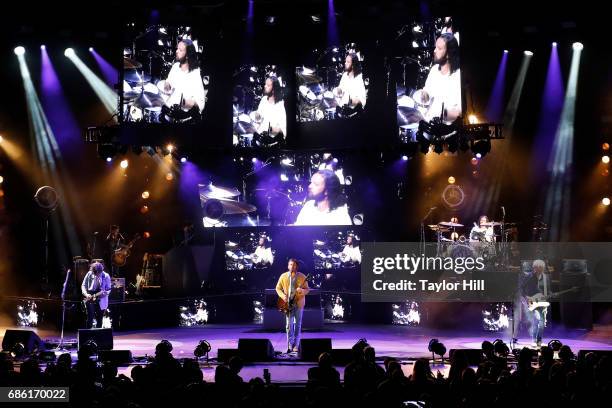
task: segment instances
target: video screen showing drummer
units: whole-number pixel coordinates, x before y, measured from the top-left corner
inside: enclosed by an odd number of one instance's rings
[[[424,22],[414,22],[403,26],[398,31],[398,41],[404,44],[405,54],[392,59],[391,72],[396,85],[398,136],[401,143],[416,142],[416,134],[421,120],[429,122],[436,117],[448,125],[462,115],[462,102],[459,51],[459,34],[451,17],[446,17]]]
[[[178,26],[146,25],[144,26],[129,26],[124,49],[122,107],[122,121],[127,122],[166,123],[197,123],[201,121],[207,100],[208,87],[210,80],[202,65],[203,45],[198,39],[198,30],[192,27]]]
[[[339,47],[331,47],[313,52],[306,64],[296,68],[297,98],[297,122],[311,122],[341,118],[350,118],[357,117],[363,112],[367,105],[369,81],[365,67],[363,54],[357,44],[352,43]]]
[[[285,89],[286,85],[283,74],[276,65],[243,65],[234,74],[234,84],[232,100],[233,108],[233,146],[247,148],[251,147],[270,148],[278,148],[285,145],[287,138],[287,123],[285,103]]]
[[[313,240],[313,259],[314,269],[321,270],[332,270],[357,268],[361,263],[362,255],[360,247],[360,237],[358,233],[351,229],[350,230],[330,231],[325,231],[321,237]]]
[[[270,232],[253,232],[243,233],[241,232],[232,234],[225,242],[225,261],[227,270],[259,270],[268,268],[274,264],[276,252],[272,245],[274,241]]]

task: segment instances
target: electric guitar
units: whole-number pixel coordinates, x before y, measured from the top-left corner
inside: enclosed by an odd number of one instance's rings
[[[303,284],[297,287],[295,292],[292,294],[291,298],[287,301],[279,297],[277,303],[277,307],[279,311],[285,314],[289,314],[295,308],[297,299],[296,295],[297,289],[304,289],[303,285],[308,282],[310,277],[309,273],[305,278]]]
[[[549,300],[552,298],[557,297],[563,294],[571,292],[578,290],[578,287],[572,287],[572,288],[558,292],[550,294],[547,296],[541,293],[538,293],[532,296],[527,296],[526,298],[528,305],[528,310],[531,312],[538,308],[551,306]]]
[[[127,244],[122,246],[113,252],[111,261],[114,266],[121,267],[125,265],[128,257],[129,257],[131,249],[136,241],[141,238],[140,234],[136,234],[134,238]]]
[[[87,291],[90,296],[89,298],[84,296],[83,303],[85,306],[89,303],[94,303],[98,302],[100,297],[104,296],[104,291],[99,291],[95,292]]]

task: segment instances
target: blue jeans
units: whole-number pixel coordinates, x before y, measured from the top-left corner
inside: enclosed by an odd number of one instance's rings
[[[533,342],[537,343],[541,343],[546,320],[547,308],[536,308],[532,313],[532,322],[531,333]]]
[[[299,345],[301,333],[301,329],[303,312],[303,308],[295,307],[291,312],[286,315],[286,322],[287,344],[288,349],[291,349]]]

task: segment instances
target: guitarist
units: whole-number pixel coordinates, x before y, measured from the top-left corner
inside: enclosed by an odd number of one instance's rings
[[[549,296],[550,292],[550,278],[546,270],[546,263],[542,260],[538,259],[533,261],[532,268],[533,272],[525,281],[522,287],[522,292],[525,302],[528,303],[530,298],[537,295]],[[546,319],[548,306],[536,307],[531,314],[532,319],[531,332],[534,347],[540,347],[542,340],[544,328],[546,324]]]
[[[103,313],[108,307],[108,298],[111,288],[111,282],[110,275],[104,271],[103,265],[98,262],[93,262],[81,285],[81,290],[84,297],[84,302],[86,306],[87,318],[87,328],[93,328],[93,319],[96,318],[96,327],[100,328],[102,325]]]
[[[113,257],[114,253],[122,247],[124,243],[124,238],[120,232],[120,227],[117,225],[111,225],[109,233],[106,238],[106,247],[107,254],[108,263],[111,267],[111,273],[113,277],[117,277],[119,274],[119,267],[113,264]]]
[[[298,261],[292,257],[288,262],[288,271],[281,275],[276,286],[276,291],[281,300],[289,303],[289,309],[286,315],[287,353],[297,350],[300,341],[302,318],[305,302],[305,297],[309,291],[308,283],[305,275],[298,271]]]

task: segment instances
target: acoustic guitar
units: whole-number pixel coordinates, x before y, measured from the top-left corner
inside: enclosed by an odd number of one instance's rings
[[[141,238],[140,234],[136,234],[132,240],[127,244],[122,246],[114,251],[111,258],[112,263],[114,266],[121,267],[125,265],[128,257],[129,257],[131,249],[136,241]]]
[[[310,274],[308,274],[304,280],[304,282],[300,286],[296,288],[296,291],[292,295],[288,301],[286,301],[279,297],[277,302],[277,306],[278,310],[284,314],[289,314],[296,306],[296,300],[297,302],[296,293],[298,288],[305,289],[303,285],[307,283],[310,278]]]

